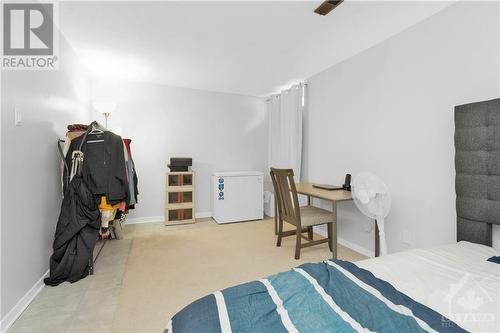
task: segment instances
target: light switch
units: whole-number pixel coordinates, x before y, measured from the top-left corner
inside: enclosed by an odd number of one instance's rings
[[[22,115],[20,111],[16,108],[14,109],[15,115],[15,125],[16,127],[20,127],[22,124]]]

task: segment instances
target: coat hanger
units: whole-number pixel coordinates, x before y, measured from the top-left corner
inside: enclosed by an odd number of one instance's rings
[[[102,134],[106,131],[108,131],[105,128],[96,121],[94,121],[89,126],[91,127],[91,131],[88,133],[92,135]],[[86,144],[93,143],[103,142],[106,140],[100,139],[96,139],[98,140],[87,140]]]
[[[90,124],[90,125],[92,128],[92,130],[88,133],[91,134],[103,134],[106,129],[96,121],[95,121]]]

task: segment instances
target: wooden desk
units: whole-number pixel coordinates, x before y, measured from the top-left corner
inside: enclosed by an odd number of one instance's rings
[[[335,203],[341,201],[347,201],[352,200],[352,196],[350,191],[340,190],[327,190],[313,187],[313,183],[297,183],[296,186],[297,193],[302,194],[308,196],[308,204],[310,204],[310,197],[314,197],[323,199]]]
[[[350,191],[340,190],[327,190],[313,187],[311,183],[300,183],[296,185],[297,193],[299,194],[306,195],[308,199],[308,205],[311,205],[311,197],[319,198],[325,200],[332,202],[332,210],[335,218],[335,222],[333,225],[333,232],[334,248],[333,259],[337,259],[337,252],[338,254],[337,245],[337,202],[346,201],[352,200],[352,196]]]
[[[316,188],[311,185],[314,183],[300,183],[296,185],[297,193],[302,194],[308,196],[308,205],[312,204],[311,203],[311,197],[320,198],[324,200],[331,201],[333,205],[333,210],[336,223],[337,221],[337,207],[336,203],[341,201],[345,201],[352,200],[352,195],[350,191],[340,190],[327,190]],[[378,257],[380,254],[379,233],[379,229],[377,224],[375,220],[375,257]],[[337,224],[335,223],[333,228],[335,249],[337,244]],[[337,257],[337,251],[335,251],[334,258],[335,260]]]
[[[352,195],[350,191],[340,190],[328,190],[312,187],[313,183],[299,183],[295,185],[298,194],[306,195],[308,199],[308,205],[311,205],[311,197],[319,198],[324,200],[331,201],[335,220],[337,222],[337,202],[353,200]],[[380,254],[379,233],[379,229],[377,224],[375,220],[375,257],[378,257]],[[333,233],[335,252],[332,259],[337,259],[337,223],[334,224],[333,229]],[[277,234],[277,215],[278,213],[277,208],[277,204],[275,201],[275,233]],[[311,231],[308,238],[312,239],[312,233]]]

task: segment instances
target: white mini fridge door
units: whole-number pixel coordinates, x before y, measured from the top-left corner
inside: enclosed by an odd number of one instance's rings
[[[214,220],[219,224],[263,219],[263,174],[260,172],[226,172],[224,173],[214,173],[212,177],[212,213]]]

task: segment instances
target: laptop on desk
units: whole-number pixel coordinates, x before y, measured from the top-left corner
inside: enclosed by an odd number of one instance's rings
[[[311,185],[315,188],[327,190],[331,191],[334,190],[341,190],[344,188],[341,186],[337,186],[325,184],[313,184]]]

